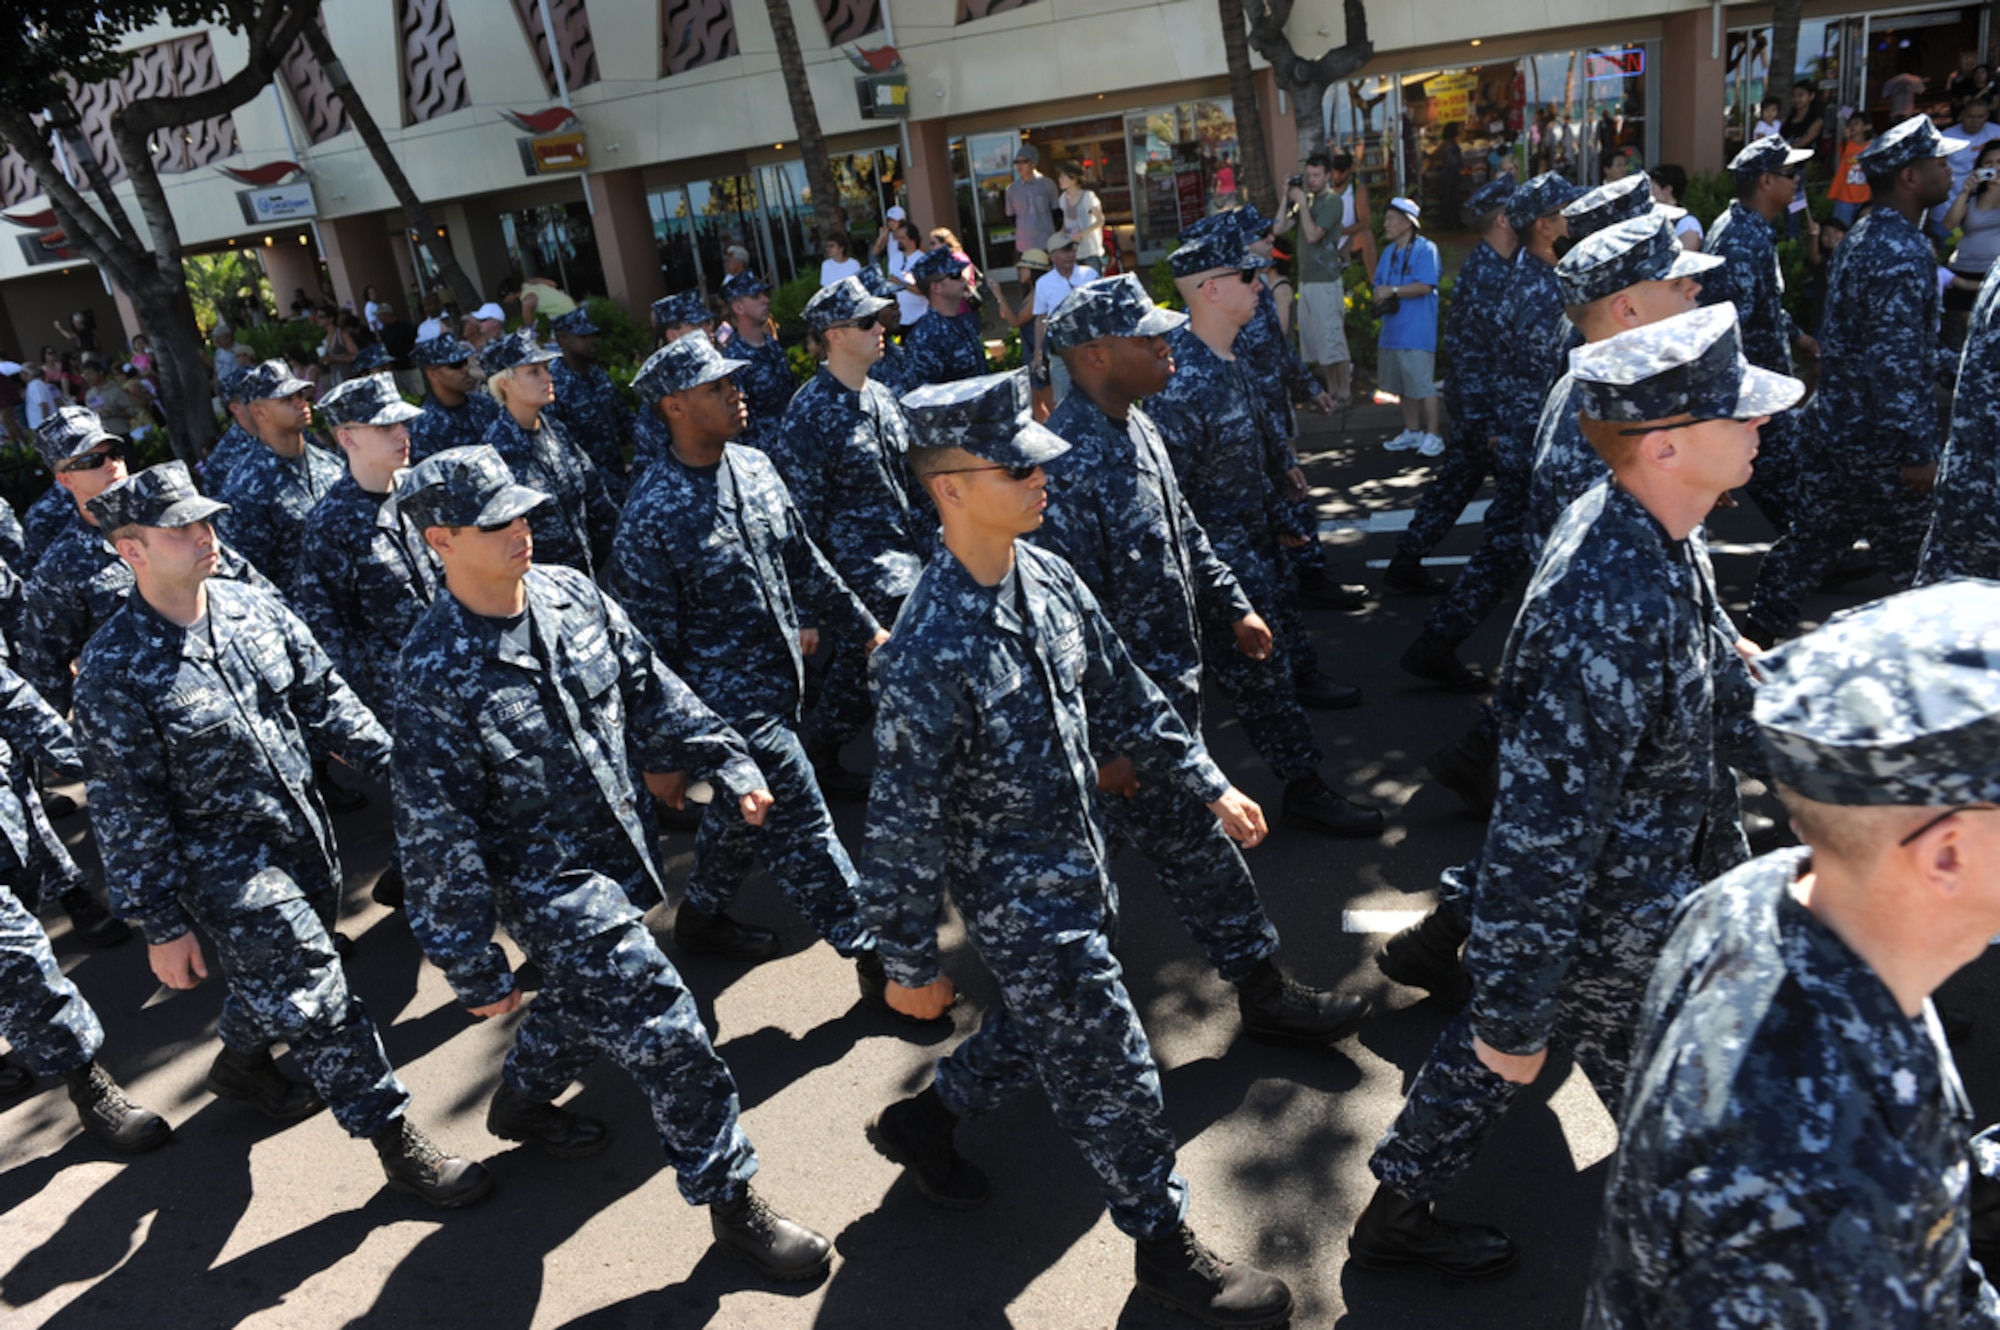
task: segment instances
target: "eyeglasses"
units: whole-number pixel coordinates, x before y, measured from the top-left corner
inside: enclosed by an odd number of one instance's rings
[[[1234,275],[1244,284],[1249,284],[1257,280],[1257,270],[1253,268],[1237,269]],[[1203,284],[1222,280],[1226,274],[1218,273],[1202,279]]]
[[[945,470],[929,473],[933,475],[949,475],[996,471],[1003,472],[1009,480],[1018,482],[1028,480],[1040,467],[1039,462],[1020,465],[995,465]]]
[[[1974,804],[1950,809],[1930,819],[1897,842],[1899,847],[1907,847],[1924,834],[1950,818],[1962,813],[2000,811],[2000,805],[1988,804]]]
[[[115,459],[123,458],[122,450],[115,446],[103,452],[95,452],[67,461],[59,470],[64,473],[75,473],[101,469]]]
[[[840,328],[851,328],[858,331],[869,331],[875,329],[878,323],[878,316],[872,313],[850,322],[830,325],[829,331]]]
[[[1794,167],[1777,170],[1773,174],[1796,181],[1803,177],[1803,169]]]

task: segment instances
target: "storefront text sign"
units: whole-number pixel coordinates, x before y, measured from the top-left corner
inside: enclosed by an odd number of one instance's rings
[[[1431,123],[1439,126],[1469,120],[1480,77],[1476,70],[1464,70],[1441,75],[1426,81],[1424,87],[1431,111]]]
[[[246,223],[253,225],[309,218],[316,216],[316,203],[309,181],[301,179],[285,184],[264,188],[238,191],[237,195]]]

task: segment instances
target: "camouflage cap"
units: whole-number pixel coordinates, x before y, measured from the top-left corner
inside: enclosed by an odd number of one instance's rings
[[[237,398],[244,402],[286,398],[312,388],[310,383],[294,375],[285,360],[272,358],[246,369],[236,387]]]
[[[1464,208],[1468,216],[1483,217],[1505,209],[1516,188],[1516,181],[1510,176],[1502,175],[1490,180],[1472,193],[1465,202]]]
[[[1752,179],[1770,172],[1779,172],[1810,160],[1815,154],[1812,149],[1794,148],[1781,136],[1773,134],[1755,140],[1747,144],[1728,164],[1728,168],[1739,182]]]
[[[474,354],[473,348],[451,332],[442,332],[438,336],[417,342],[409,354],[410,363],[419,369],[457,365],[471,359]]]
[[[390,373],[378,373],[348,379],[324,395],[315,408],[327,426],[336,428],[343,425],[386,426],[407,422],[421,416],[423,411],[405,402]]]
[[[1584,305],[1645,281],[1668,281],[1699,276],[1723,264],[1723,257],[1687,250],[1680,242],[1671,219],[1660,210],[1622,221],[1593,233],[1572,248],[1555,266],[1564,307]]]
[[[202,496],[183,462],[176,460],[142,470],[109,487],[87,501],[87,506],[103,531],[110,532],[132,525],[171,529],[184,527],[229,509],[230,505]]]
[[[1025,370],[921,386],[900,399],[912,431],[914,448],[958,448],[998,466],[1041,465],[1069,450],[1069,444],[1034,420],[1029,376]]]
[[[878,313],[894,301],[870,294],[858,276],[849,276],[820,289],[805,305],[802,314],[807,327],[816,332],[822,332],[833,325],[851,322]]]
[[[1139,279],[1131,273],[1096,281],[1074,289],[1047,317],[1045,335],[1050,350],[1066,350],[1105,337],[1146,337],[1162,335],[1187,322],[1187,315],[1155,307]]]
[[[58,471],[63,463],[86,454],[104,442],[121,443],[119,438],[104,429],[98,415],[86,407],[75,405],[63,405],[45,417],[35,432],[35,447],[43,463],[52,474]]]
[[[770,283],[759,278],[752,272],[747,270],[725,279],[720,288],[720,296],[727,303],[769,292],[772,288]]]
[[[240,395],[240,390],[247,371],[242,368],[236,368],[218,376],[216,381],[219,395],[226,401],[240,403],[245,400]]]
[[[1797,403],[1805,388],[1797,379],[1752,366],[1744,356],[1735,305],[1725,302],[1678,315],[1572,350],[1573,402],[1582,415],[1600,421],[1655,422],[1686,415],[1701,419],[1752,419],[1777,413]]]
[[[696,326],[716,322],[716,317],[700,291],[691,289],[655,301],[650,308],[654,322],[662,328],[681,326]]]
[[[1247,203],[1230,211],[1247,244],[1253,243],[1272,230],[1274,226],[1274,220],[1264,215],[1253,203]]]
[[[948,249],[936,249],[928,251],[909,265],[908,272],[913,281],[926,282],[958,277],[963,273],[967,265]]]
[[[543,364],[555,360],[560,353],[541,344],[536,337],[533,328],[524,327],[503,336],[492,339],[478,352],[481,366],[489,376],[524,365]]]
[[[870,295],[894,301],[900,290],[906,293],[909,289],[905,284],[891,280],[880,268],[872,264],[864,264],[857,277]],[[1021,256],[1024,260],[1039,251],[1031,251]],[[1046,255],[1042,255],[1042,267],[1047,268]]]
[[[516,483],[512,472],[495,448],[483,444],[445,449],[421,461],[404,475],[397,489],[397,506],[420,530],[433,526],[496,526],[508,523],[548,501],[548,494]]]
[[[597,336],[601,330],[590,318],[584,307],[579,306],[551,321],[552,333],[578,337]]]
[[[1205,226],[1198,224],[1182,234],[1180,246],[1168,255],[1170,270],[1176,279],[1223,269],[1247,270],[1272,266],[1272,260],[1251,252],[1240,229],[1233,225],[1209,223]]]
[[[681,338],[654,352],[637,371],[632,382],[633,389],[645,404],[655,403],[662,397],[726,377],[748,366],[749,362],[725,357],[708,336],[692,335]]]
[[[1944,138],[1927,115],[1920,112],[1893,127],[1876,138],[1856,159],[1865,176],[1881,176],[1928,158],[1947,156],[1972,146],[1968,140]]]
[[[1560,211],[1582,196],[1584,191],[1565,177],[1553,172],[1546,172],[1533,177],[1516,188],[1505,206],[1510,221],[1517,231],[1525,231],[1539,218]]]
[[[1951,806],[2000,800],[2000,583],[1962,578],[1939,582],[1862,605],[1829,619],[1822,627],[1760,656],[1753,713],[1774,778],[1814,801],[1839,805]]]
[[[348,374],[368,374],[389,369],[393,363],[393,359],[384,345],[378,341],[360,349],[348,367]]]
[[[1622,179],[1591,189],[1561,210],[1570,221],[1570,238],[1578,241],[1619,223],[1656,213],[1675,219],[1685,215],[1685,209],[1672,208],[1657,204],[1652,198],[1650,177],[1642,172],[1635,172]]]

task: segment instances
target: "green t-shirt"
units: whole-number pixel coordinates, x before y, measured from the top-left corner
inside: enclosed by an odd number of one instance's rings
[[[1298,226],[1299,240],[1298,248],[1300,283],[1341,283],[1346,262],[1340,247],[1344,209],[1342,193],[1331,188],[1310,197],[1308,204],[1313,221],[1325,231],[1319,242],[1306,242],[1302,221]]]

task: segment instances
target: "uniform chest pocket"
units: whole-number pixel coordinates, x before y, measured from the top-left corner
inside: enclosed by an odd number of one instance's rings
[[[279,639],[270,635],[259,635],[240,643],[241,654],[251,665],[259,679],[270,689],[279,693],[288,692],[295,680],[295,671],[290,656]]]
[[[1085,662],[1085,652],[1081,626],[1073,624],[1057,632],[1050,640],[1050,656],[1054,675],[1059,686],[1065,691],[1072,691],[1079,685]]]
[[[550,720],[532,683],[499,690],[481,710],[477,722],[481,740],[491,762],[504,778],[547,748],[551,740]]]
[[[602,626],[590,623],[568,641],[566,655],[584,694],[594,699],[600,697],[617,684],[620,671],[619,661]]]
[[[232,698],[218,685],[202,683],[177,688],[168,696],[160,712],[160,724],[171,753],[185,763],[198,765],[203,759],[218,756],[232,746],[240,732],[233,723],[238,713]]]

